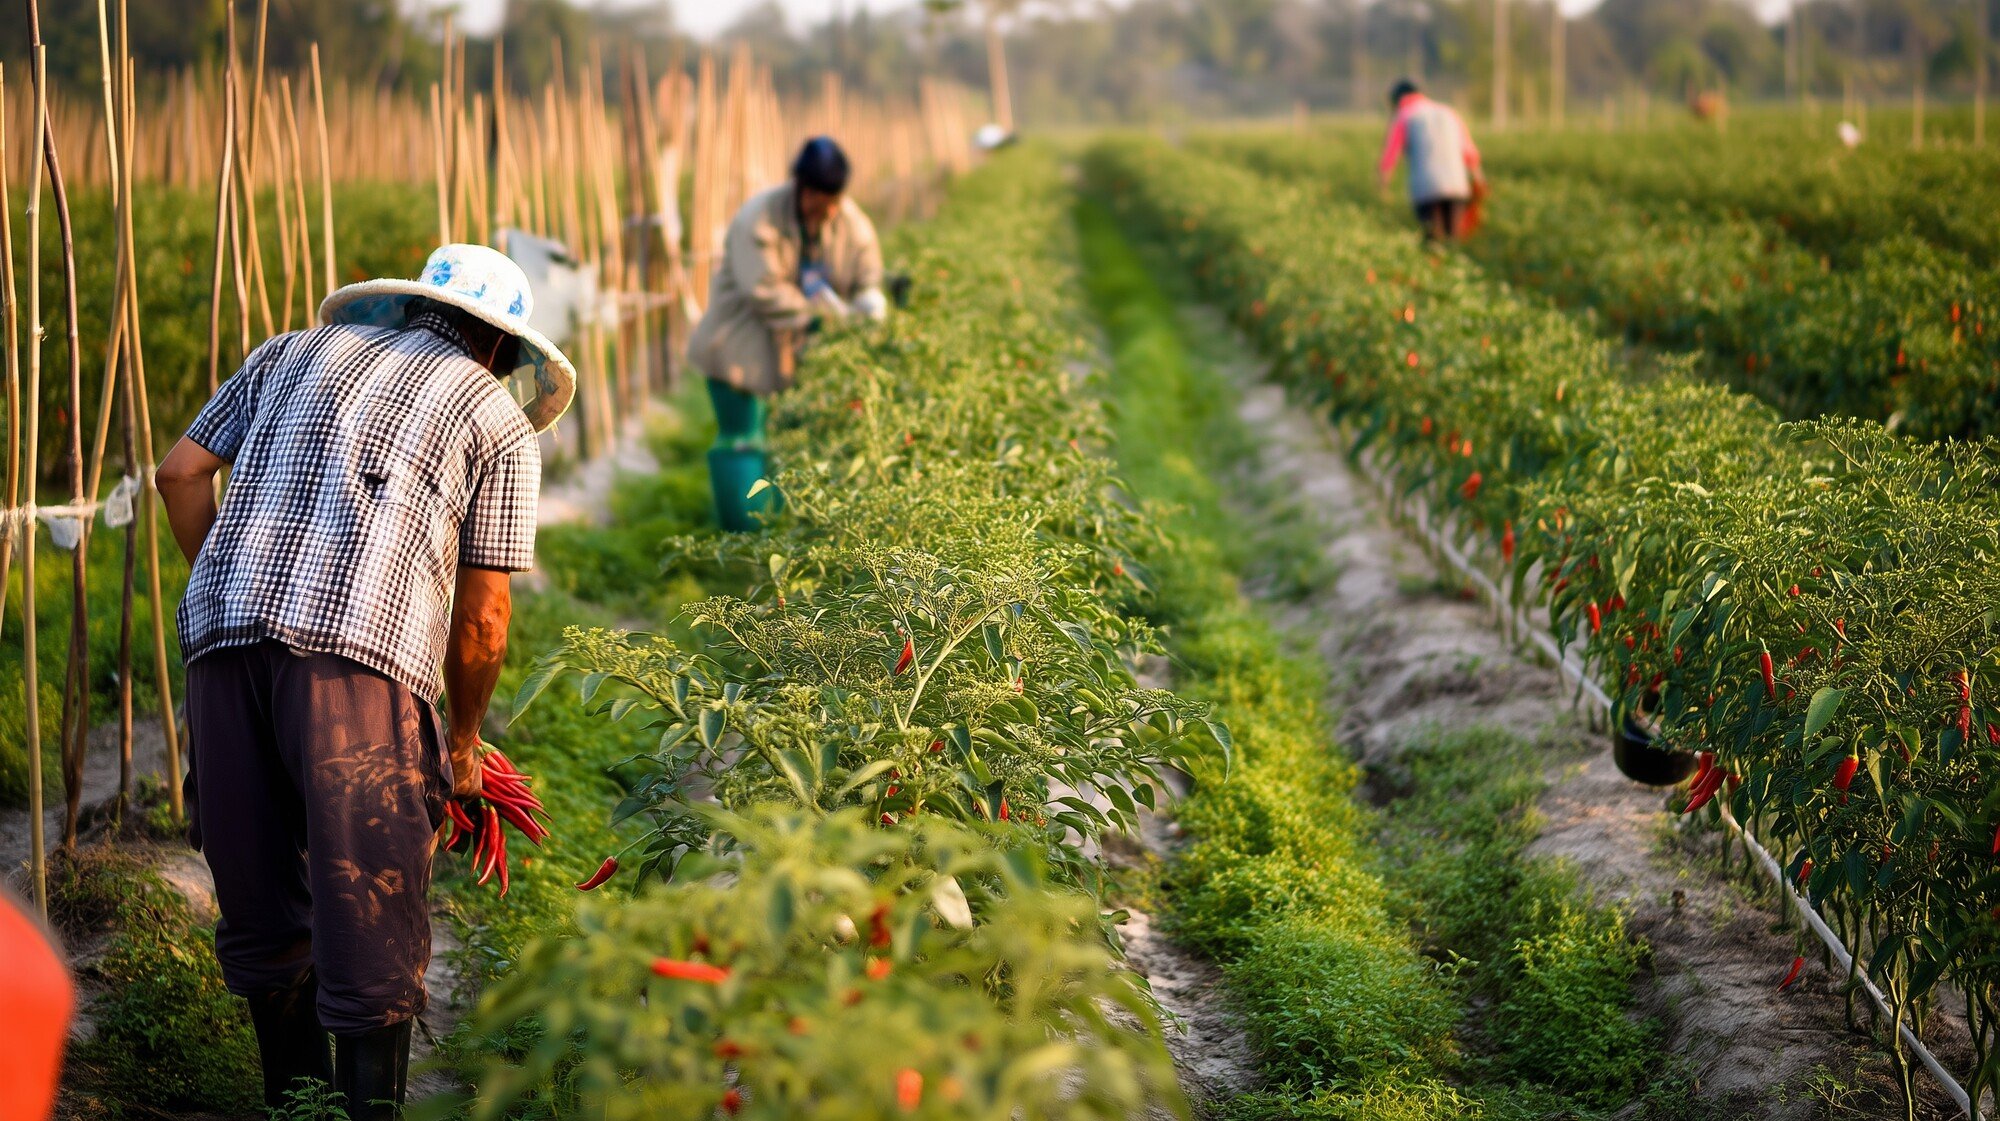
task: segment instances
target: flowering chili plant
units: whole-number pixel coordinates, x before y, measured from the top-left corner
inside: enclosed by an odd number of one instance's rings
[[[459,1104],[475,1119],[501,1118],[533,1094],[607,1121],[744,1118],[1115,1118],[1186,1115],[1154,1005],[1136,976],[1116,966],[1091,898],[1053,885],[1034,848],[1005,848],[1012,836],[931,819],[907,829],[880,830],[857,808],[829,815],[768,805],[743,816],[707,807],[692,811],[733,842],[688,857],[677,880],[614,903],[594,899],[579,911],[575,933],[542,938],[487,993],[473,1016],[466,1068],[477,1091]]]
[[[694,801],[711,796],[730,808],[777,800],[820,810],[861,805],[881,825],[932,815],[967,821],[1000,821],[1041,837],[1069,879],[1088,875],[1076,844],[1111,829],[1136,830],[1138,808],[1162,805],[1161,765],[1192,766],[1192,755],[1229,742],[1226,728],[1210,720],[1208,707],[1134,684],[1116,650],[1064,616],[1069,592],[1026,572],[987,576],[951,571],[924,554],[887,549],[851,562],[878,581],[793,599],[783,608],[722,598],[689,609],[707,643],[697,655],[664,638],[598,630],[571,629],[561,650],[545,657],[525,687],[517,712],[558,673],[580,674],[584,699],[615,720],[642,712],[660,735],[657,750],[629,761],[643,773],[614,817],[647,813],[656,826],[639,868],[671,873],[674,861],[706,838]]]
[[[1129,667],[1161,648],[1141,613],[1146,574],[1134,557],[1160,544],[1157,527],[1117,484],[1107,459],[1090,451],[1106,438],[1101,413],[1089,393],[1072,282],[1051,239],[1068,223],[1053,164],[1025,172],[1044,189],[1024,192],[999,177],[977,177],[954,191],[954,209],[927,226],[909,265],[939,297],[893,319],[885,331],[831,331],[813,346],[814,376],[787,395],[775,419],[771,450],[787,512],[760,533],[676,540],[665,563],[697,550],[714,556],[747,590],[687,608],[699,646],[638,634],[577,630],[523,682],[517,714],[561,674],[577,675],[584,700],[612,719],[644,718],[659,737],[655,750],[627,762],[634,785],[615,816],[649,815],[654,832],[637,861],[639,876],[671,871],[678,856],[707,843],[707,824],[688,807],[709,798],[735,809],[772,799],[821,810],[860,805],[879,826],[939,815],[967,822],[1000,820],[1039,839],[1064,879],[1089,879],[1084,843],[1111,829],[1135,830],[1139,810],[1163,804],[1162,768],[1229,751],[1230,735],[1205,706],[1138,684]]]

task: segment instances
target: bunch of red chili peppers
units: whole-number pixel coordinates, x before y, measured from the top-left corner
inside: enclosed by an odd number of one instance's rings
[[[446,807],[453,828],[444,845],[448,851],[471,850],[478,884],[483,886],[498,873],[501,897],[507,893],[509,880],[504,824],[512,825],[537,846],[551,833],[543,821],[550,817],[528,785],[529,779],[497,748],[488,748],[481,758],[481,794],[472,798],[451,800]]]

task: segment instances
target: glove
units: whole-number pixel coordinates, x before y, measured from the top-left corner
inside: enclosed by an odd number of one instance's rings
[[[849,306],[829,287],[821,289],[811,297],[810,304],[822,317],[837,320],[845,320],[850,314]]]
[[[857,295],[852,305],[853,313],[878,323],[886,319],[889,309],[888,300],[880,289],[870,288]]]

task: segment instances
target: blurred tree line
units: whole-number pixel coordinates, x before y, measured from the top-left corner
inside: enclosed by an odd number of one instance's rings
[[[1312,108],[1377,110],[1390,80],[1412,75],[1480,112],[1490,108],[1496,41],[1492,0],[871,0],[839,0],[830,19],[803,26],[767,0],[720,34],[716,45],[747,41],[785,89],[816,89],[823,72],[839,72],[850,91],[906,95],[922,74],[942,75],[980,89],[987,83],[989,28],[1005,41],[1016,113],[1023,121],[1048,123],[1267,113],[1302,103]],[[1789,11],[1784,0],[1766,0],[1762,14],[1747,0],[1604,0],[1563,22],[1564,98],[1573,106],[1639,90],[1672,99],[1711,89],[1744,100],[1804,93],[1838,99],[1849,86],[1866,97],[1904,97],[1920,79],[1935,97],[1964,96],[2000,30],[2000,0],[1805,0]],[[270,65],[294,68],[315,39],[329,68],[351,82],[420,89],[438,77],[444,0],[271,0]],[[690,62],[703,46],[676,29],[672,1],[598,6],[565,0],[507,0],[501,26],[511,83],[529,89],[552,77],[559,53],[570,76],[595,49],[611,64],[640,50],[653,74]],[[214,65],[221,56],[227,0],[128,0],[135,48],[149,68]],[[1497,0],[1506,7],[1507,96],[1514,112],[1533,115],[1550,98],[1555,9],[1550,0]],[[90,0],[43,0],[51,69],[63,86],[96,81],[96,4]],[[466,57],[474,88],[490,84],[491,42],[474,38]],[[27,40],[18,20],[0,20],[0,60],[21,61]],[[256,0],[238,0],[238,37],[247,55],[256,19]]]

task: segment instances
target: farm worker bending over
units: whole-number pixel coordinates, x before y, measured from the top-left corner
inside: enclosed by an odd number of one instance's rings
[[[1484,180],[1479,153],[1463,120],[1453,108],[1427,98],[1412,80],[1401,79],[1391,89],[1389,99],[1395,114],[1377,167],[1380,189],[1386,194],[1398,160],[1407,153],[1409,195],[1427,240],[1455,240],[1465,235],[1468,210],[1474,199],[1484,195]]]
[[[768,471],[764,430],[769,396],[792,386],[806,338],[823,321],[858,317],[879,321],[887,316],[881,251],[873,225],[858,205],[844,194],[849,178],[848,158],[832,139],[818,136],[804,145],[793,163],[790,180],[750,198],[730,222],[723,254],[712,274],[710,304],[689,341],[689,360],[706,378],[718,421],[718,439],[708,458],[722,527],[737,532],[756,528],[755,513],[770,509],[776,493],[767,488],[752,496],[749,491]]]
[[[448,800],[481,792],[480,728],[504,655],[511,609],[509,573],[532,567],[541,461],[536,435],[565,410],[575,387],[571,363],[526,321],[532,295],[515,263],[488,247],[450,244],[432,254],[419,281],[375,280],[334,291],[319,309],[325,326],[279,336],[259,347],[208,403],[156,473],[174,535],[193,566],[177,622],[187,668],[192,835],[213,870],[221,916],[215,946],[228,989],[250,1001],[270,1106],[301,1076],[330,1080],[355,1120],[390,1117],[403,1096],[412,1019],[423,1011],[431,937],[427,899],[433,842]],[[225,465],[234,465],[219,513],[212,484]],[[509,376],[534,397],[521,406],[502,379]],[[449,724],[441,729],[434,703],[445,695]]]

